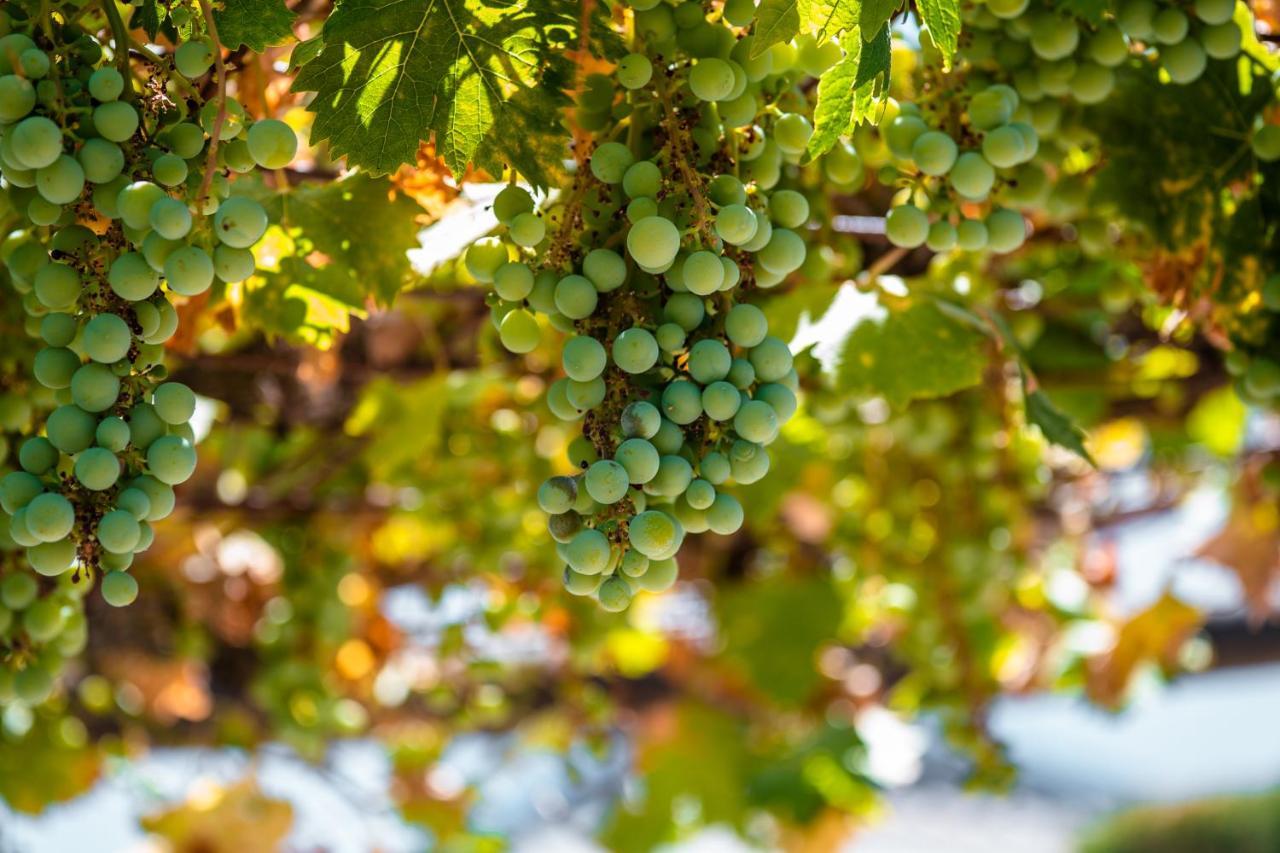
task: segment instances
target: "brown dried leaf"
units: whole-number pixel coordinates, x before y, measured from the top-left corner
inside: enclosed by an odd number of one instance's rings
[[[1167,671],[1172,671],[1182,644],[1202,625],[1203,616],[1199,611],[1175,598],[1167,592],[1149,607],[1131,617],[1120,626],[1115,644],[1110,651],[1089,661],[1087,672],[1087,690],[1093,701],[1110,706],[1118,705],[1132,675],[1140,664],[1154,661]]]

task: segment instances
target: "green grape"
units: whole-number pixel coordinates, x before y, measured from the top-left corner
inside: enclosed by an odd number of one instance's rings
[[[128,446],[131,437],[128,423],[118,416],[109,416],[100,421],[95,430],[95,439],[100,446],[117,453],[122,451]]]
[[[100,520],[96,530],[96,536],[103,549],[113,553],[130,553],[137,547],[141,534],[140,524],[133,514],[124,510],[116,509],[106,513]]]
[[[624,578],[615,574],[605,579],[596,592],[597,598],[602,608],[610,612],[619,612],[626,609],[630,604],[633,594],[630,586]]]
[[[46,420],[46,433],[50,442],[61,452],[74,455],[89,447],[94,441],[97,421],[92,415],[75,405],[63,405],[55,409]]]
[[[60,494],[46,492],[35,497],[26,505],[26,526],[31,533],[43,542],[55,542],[68,536],[74,524],[74,510],[70,502]]]
[[[735,358],[731,364],[729,374],[725,379],[737,388],[741,390],[749,389],[755,382],[755,369],[747,359]]]
[[[730,535],[740,529],[744,519],[744,512],[740,503],[732,496],[723,492],[717,494],[712,504],[707,510],[707,521],[711,530],[719,535]]]
[[[626,468],[614,460],[598,460],[590,465],[584,477],[584,485],[592,499],[603,505],[613,504],[625,497],[629,487],[629,476]]]
[[[596,529],[583,529],[564,548],[565,558],[571,568],[580,574],[597,575],[606,569],[611,557],[611,549],[607,538]]]
[[[215,49],[211,41],[206,38],[184,43],[178,47],[174,54],[174,66],[180,73],[189,78],[199,77],[206,73],[215,61]]]
[[[563,583],[566,590],[572,594],[582,596],[594,594],[601,585],[603,578],[600,574],[585,574],[575,571],[570,567],[566,565],[563,576]]]
[[[627,221],[633,224],[641,220],[658,215],[658,205],[654,199],[647,197],[641,197],[633,200],[629,203],[626,209]]]
[[[692,467],[683,457],[668,453],[660,457],[659,468],[653,479],[644,486],[644,491],[650,494],[668,497],[675,497],[683,493],[693,476]],[[665,450],[660,445],[660,436],[655,436],[654,441],[655,446],[661,451]]]
[[[540,508],[546,513],[555,515],[569,512],[577,498],[577,483],[572,477],[558,476],[547,479],[539,489],[537,497]]]
[[[1280,159],[1280,125],[1262,125],[1252,136],[1250,141],[1251,149],[1257,158],[1266,162],[1270,162]]]
[[[528,248],[532,248],[542,242],[546,234],[546,221],[534,213],[521,213],[514,217],[509,226],[509,235],[515,244]]]
[[[265,232],[268,222],[266,212],[257,201],[243,196],[234,196],[222,202],[214,216],[214,231],[221,242],[234,248],[248,248],[258,241]]]
[[[741,484],[750,484],[758,481],[768,474],[770,466],[770,458],[766,450],[759,445],[749,441],[739,440],[734,442],[729,455],[731,475],[735,481]]]
[[[176,425],[188,422],[194,414],[196,406],[196,396],[185,384],[174,382],[167,382],[160,385],[154,390],[151,401],[153,412],[168,425]]]
[[[771,221],[764,212],[754,212],[757,224],[756,232],[752,239],[743,244],[741,248],[747,251],[756,252],[763,248],[771,240],[773,228]]]
[[[120,392],[120,380],[107,366],[97,363],[90,363],[82,366],[73,375],[70,385],[71,396],[74,403],[86,412],[101,412],[111,407],[116,401]]]
[[[675,559],[670,557],[662,560],[651,560],[645,573],[634,580],[639,588],[650,592],[659,593],[670,589],[674,584],[678,575],[678,567]]]
[[[531,352],[537,347],[540,339],[540,330],[536,320],[532,313],[524,309],[514,309],[503,318],[499,328],[499,337],[504,347],[512,352],[520,354]]]
[[[74,565],[76,558],[76,552],[75,543],[69,539],[62,539],[57,541],[40,543],[28,548],[26,553],[28,561],[34,570],[43,576],[56,576],[65,572]]]
[[[662,455],[669,455],[677,453],[682,449],[684,442],[684,435],[678,426],[665,418],[661,418],[658,430],[649,438]]]
[[[905,159],[912,157],[915,142],[928,131],[928,126],[918,115],[908,114],[901,114],[889,122],[884,132],[885,141],[895,156]]]
[[[779,275],[787,275],[800,267],[806,255],[806,248],[803,240],[794,232],[788,229],[779,228],[774,230],[767,244],[757,252],[756,259],[765,269]]]
[[[758,345],[750,350],[749,360],[755,370],[758,380],[762,382],[779,382],[792,370],[793,362],[791,353],[785,342],[775,337],[768,336]]]
[[[1162,48],[1161,53],[1161,64],[1173,82],[1182,85],[1188,84],[1198,79],[1204,71],[1207,63],[1206,54],[1198,42],[1188,39],[1179,43]]]
[[[768,323],[763,311],[753,305],[743,303],[734,306],[727,314],[725,320],[725,332],[731,342],[740,347],[749,348],[756,346],[764,339],[768,331]]]
[[[1064,58],[1072,54],[1077,47],[1080,33],[1075,21],[1070,17],[1048,13],[1043,13],[1035,16],[1031,24],[1030,44],[1037,56],[1047,60],[1055,60]]]
[[[634,156],[631,151],[626,145],[616,142],[607,142],[598,146],[590,157],[590,166],[592,173],[597,179],[606,184],[616,184],[621,182],[627,170],[634,161]]]
[[[755,236],[757,229],[757,221],[754,212],[742,204],[731,204],[723,207],[717,213],[715,220],[715,229],[718,236],[732,245],[742,245],[750,240]]]
[[[615,340],[612,347],[613,358],[618,367],[630,374],[644,373],[656,364],[659,356],[659,346],[653,335],[643,328],[633,327],[622,332]]]
[[[57,450],[46,438],[38,436],[26,439],[20,446],[18,455],[19,463],[24,470],[34,475],[42,475],[57,464],[59,456]]]
[[[599,376],[607,366],[607,354],[602,344],[594,338],[587,336],[575,336],[567,341],[564,346],[562,360],[565,372],[572,379],[583,383]]]
[[[1007,123],[1011,120],[1016,104],[1011,104],[1010,100],[1004,92],[991,87],[971,97],[968,109],[971,125],[978,130],[989,130]]]
[[[60,155],[52,164],[38,169],[36,173],[36,185],[41,197],[53,205],[68,204],[79,197],[85,185],[85,173],[78,161],[68,155]]]
[[[47,314],[42,318],[40,328],[40,335],[46,344],[52,347],[65,347],[73,341],[78,329],[78,323],[72,314],[55,312]]]
[[[149,224],[152,229],[163,238],[170,240],[178,240],[185,237],[190,231],[192,224],[192,216],[186,205],[177,199],[167,197],[157,201],[151,208],[149,215]]]
[[[526,298],[532,290],[534,285],[534,277],[532,272],[526,264],[515,262],[507,262],[498,268],[493,275],[493,283],[495,292],[504,300],[512,302],[519,302]]]
[[[168,516],[173,510],[176,500],[173,489],[151,476],[140,476],[129,482],[128,487],[140,490],[148,497],[150,508],[144,520],[153,522],[162,520]]]
[[[569,379],[565,391],[567,400],[576,408],[583,411],[595,408],[603,402],[607,389],[604,381],[600,376],[585,382]]]
[[[718,255],[706,250],[699,250],[687,256],[682,267],[682,275],[684,283],[688,290],[697,295],[708,295],[720,289],[724,280],[724,268]]]
[[[515,184],[508,184],[495,196],[493,208],[494,213],[501,224],[508,225],[519,214],[533,212],[535,205],[532,196],[523,188]]]
[[[771,406],[761,400],[750,400],[742,405],[734,417],[734,430],[745,439],[758,443],[769,443],[777,436],[779,425],[777,415]]]
[[[42,266],[34,277],[34,294],[41,304],[53,309],[66,308],[74,304],[80,296],[82,285],[80,274],[71,266],[55,261]]]
[[[705,339],[696,343],[690,350],[688,368],[691,376],[699,383],[704,385],[724,378],[728,374],[732,361],[732,357],[727,348],[719,340]]]
[[[160,437],[150,444],[146,452],[147,465],[151,475],[162,483],[172,486],[186,481],[194,471],[196,463],[196,455],[194,449],[186,439],[178,436],[170,435]]]
[[[1186,39],[1189,29],[1189,21],[1186,15],[1178,9],[1170,7],[1160,10],[1152,20],[1152,33],[1155,41],[1168,45],[1176,44]]]
[[[43,492],[43,485],[37,477],[25,471],[20,472],[16,471],[6,474],[0,481],[0,505],[6,513],[12,514],[29,505],[32,500]]]
[[[623,188],[628,198],[647,197],[656,196],[662,187],[662,174],[658,166],[650,160],[641,160],[635,162],[626,169],[622,179]]]
[[[122,142],[128,140],[137,132],[139,125],[139,116],[133,106],[126,102],[117,100],[99,104],[93,111],[93,126],[103,138],[113,142]]]
[[[106,66],[95,70],[91,75],[88,81],[88,89],[91,96],[99,102],[108,102],[117,100],[123,93],[125,82],[123,77],[115,67]]]
[[[567,511],[563,513],[549,515],[548,522],[548,531],[556,542],[563,544],[569,542],[582,528],[582,520],[580,515],[575,512]]]
[[[659,326],[655,333],[655,340],[662,351],[673,353],[678,351],[684,347],[686,333],[682,326],[672,321]]]
[[[123,607],[133,603],[138,595],[138,585],[136,579],[127,573],[122,571],[107,572],[103,577],[101,583],[101,595],[108,604],[115,607]]]
[[[571,319],[577,320],[589,317],[595,310],[598,300],[598,292],[589,279],[579,275],[567,275],[555,285],[554,298],[555,306],[558,312]]]
[[[1235,10],[1235,0],[1195,0],[1193,7],[1198,18],[1209,25],[1220,25],[1230,21]]]
[[[1107,67],[1114,67],[1119,65],[1129,56],[1129,46],[1123,33],[1117,26],[1102,26],[1091,39],[1088,46],[1088,55],[1094,62]]]
[[[649,559],[634,549],[628,549],[623,555],[619,563],[618,570],[627,577],[632,578],[640,577],[648,570],[650,563]]]
[[[77,457],[74,468],[75,476],[85,488],[95,491],[102,491],[114,485],[119,475],[120,462],[112,451],[101,447],[93,447],[84,451]]]
[[[936,131],[926,131],[918,136],[912,146],[911,156],[922,173],[933,176],[944,176],[955,163],[958,153],[956,144],[947,134]]]
[[[1240,53],[1243,41],[1243,35],[1239,26],[1233,21],[1207,26],[1201,31],[1200,40],[1206,54],[1211,58],[1224,60],[1233,58]]]
[[[962,197],[973,200],[983,200],[994,186],[995,174],[991,164],[978,152],[964,152],[957,160],[948,177],[952,187]]]
[[[234,283],[246,280],[253,274],[255,267],[255,260],[252,252],[246,249],[239,249],[219,244],[215,249],[213,255],[213,266],[215,275],[219,280],[229,283]]]
[[[1015,211],[1004,209],[997,209],[988,215],[985,222],[987,233],[987,243],[992,250],[998,252],[1010,252],[1020,247],[1026,238],[1026,226],[1023,217]]]
[[[601,292],[611,292],[621,286],[626,278],[626,263],[620,255],[608,249],[594,249],[585,256],[582,264],[584,276]]]
[[[912,248],[922,245],[927,238],[930,226],[927,214],[918,208],[911,205],[903,205],[890,209],[885,220],[885,234],[894,245],[906,248]]]
[[[741,395],[738,389],[732,384],[721,379],[710,383],[702,390],[701,401],[702,408],[708,417],[715,421],[726,422],[732,419],[736,415],[741,403]]]
[[[214,263],[207,252],[197,246],[184,246],[171,252],[164,262],[164,274],[171,291],[186,296],[194,296],[204,292],[211,286],[215,275]]]
[[[14,689],[17,696],[23,703],[31,706],[40,704],[50,696],[55,686],[53,676],[40,667],[30,666],[17,674],[14,679]]]
[[[688,81],[691,90],[696,97],[703,101],[713,102],[727,99],[734,90],[735,81],[732,68],[726,60],[708,56],[699,60],[690,71]]]
[[[0,121],[7,123],[16,122],[29,114],[36,104],[36,93],[34,87],[28,80],[16,75],[6,75],[0,78]]]
[[[690,381],[679,379],[668,384],[662,391],[662,411],[674,424],[685,425],[695,422],[702,413],[701,391],[698,385]]]
[[[249,154],[257,165],[265,169],[282,169],[291,163],[297,152],[298,144],[296,135],[291,127],[284,122],[274,119],[264,119],[253,123],[248,130],[247,143]]]
[[[20,611],[25,609],[35,601],[39,591],[38,582],[28,574],[8,574],[0,583],[0,602],[8,609],[12,611]]]
[[[94,317],[85,325],[82,338],[82,345],[86,354],[94,361],[111,364],[124,358],[127,354],[132,342],[132,334],[127,324],[117,314],[103,313]]]
[[[1027,152],[1022,134],[1012,125],[1004,125],[988,132],[983,140],[982,155],[991,165],[1002,168],[1010,168],[1026,159]]]
[[[628,532],[628,541],[637,552],[651,560],[660,559],[674,547],[678,547],[680,536],[675,520],[664,512],[653,510],[647,510],[636,515],[630,522]]]
[[[960,248],[969,251],[977,251],[986,247],[988,242],[988,233],[984,223],[975,219],[964,219],[957,225],[957,241]]]
[[[140,229],[148,228],[151,207],[158,201],[167,196],[157,184],[146,181],[136,181],[127,185],[119,191],[116,203],[120,217],[129,228]]]
[[[813,126],[806,117],[797,113],[785,113],[773,124],[774,140],[779,148],[785,153],[797,155],[804,151],[813,132]]]
[[[652,480],[657,474],[660,463],[660,455],[652,443],[643,438],[635,437],[623,441],[616,450],[614,460],[625,469],[629,483],[642,485]]]
[[[665,269],[674,261],[680,245],[680,235],[675,226],[668,220],[660,216],[653,216],[641,220],[633,225],[629,230],[626,241],[629,254],[642,266],[653,269]]]
[[[774,410],[779,421],[784,423],[793,416],[798,406],[798,402],[794,391],[782,383],[764,383],[756,390],[755,398],[766,403]]]
[[[121,174],[125,164],[125,157],[122,149],[114,143],[103,139],[88,139],[81,147],[77,155],[85,179],[96,184],[103,184],[113,180]]]
[[[40,350],[36,355],[33,364],[33,373],[37,381],[46,388],[61,389],[70,387],[72,377],[81,364],[80,358],[70,349],[59,347],[51,347]]]
[[[623,436],[628,438],[635,437],[650,439],[654,437],[658,432],[662,422],[661,414],[655,406],[645,401],[638,401],[629,404],[625,407],[620,417],[620,426]]]
[[[939,220],[930,224],[925,244],[932,251],[941,253],[949,251],[955,247],[957,238],[955,227],[949,222],[945,220]]]
[[[41,169],[54,163],[62,154],[62,131],[54,122],[44,116],[32,116],[23,119],[6,133],[6,139],[15,158],[27,169]]]

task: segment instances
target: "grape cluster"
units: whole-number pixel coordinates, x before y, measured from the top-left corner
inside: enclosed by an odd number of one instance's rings
[[[999,181],[1006,179],[1015,168],[1034,159],[1040,143],[1036,130],[1017,113],[1021,102],[1014,88],[996,83],[970,96],[960,112],[952,102],[927,103],[923,107],[910,102],[889,104],[895,115],[888,116],[881,135],[889,156],[877,175],[886,184],[906,183],[885,218],[886,237],[897,247],[914,248],[923,245],[938,253],[952,250],[1010,252],[1020,247],[1026,238],[1026,225],[1021,214],[1008,208],[988,205],[984,215],[968,215],[991,196]]]
[[[44,577],[101,572],[100,594],[117,607],[134,601],[138,584],[127,571],[135,554],[150,546],[152,525],[173,511],[175,486],[190,477],[197,463],[191,424],[197,398],[186,385],[166,380],[162,348],[179,326],[175,300],[200,295],[216,284],[243,281],[255,271],[251,248],[267,230],[267,215],[257,200],[231,195],[228,174],[284,166],[298,145],[291,129],[280,121],[249,122],[241,105],[223,95],[203,100],[191,82],[209,73],[217,48],[205,37],[179,45],[170,63],[154,56],[139,69],[108,55],[111,48],[78,22],[73,5],[55,11],[52,26],[11,5],[0,19],[0,120],[0,212],[9,229],[0,246],[0,257],[43,346],[34,356],[33,376],[55,401],[38,434],[28,436],[17,449],[18,468],[0,477],[0,506],[7,539],[24,549],[29,566]]]
[[[765,313],[749,299],[799,270],[807,256],[802,232],[810,216],[808,198],[784,185],[786,174],[800,161],[812,131],[798,73],[773,66],[773,51],[751,58],[751,40],[736,27],[750,22],[750,4],[730,4],[714,23],[696,1],[673,6],[646,1],[633,4],[634,51],[621,59],[612,77],[592,74],[581,88],[574,121],[595,137],[566,199],[542,214],[529,194],[514,183],[497,196],[494,208],[503,233],[470,246],[463,260],[471,276],[494,287],[493,316],[504,346],[517,353],[529,352],[540,342],[539,314],[568,335],[563,348],[563,373],[548,389],[547,404],[557,417],[583,426],[567,452],[577,474],[549,478],[537,493],[565,567],[564,584],[575,595],[594,595],[606,610],[624,609],[637,589],[664,590],[677,578],[676,555],[687,533],[733,534],[743,522],[743,508],[726,486],[758,482],[769,470],[768,446],[797,408],[797,379],[788,345],[770,334]]]

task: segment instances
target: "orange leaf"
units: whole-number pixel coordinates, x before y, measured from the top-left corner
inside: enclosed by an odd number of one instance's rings
[[[1133,616],[1120,626],[1115,644],[1110,651],[1088,662],[1087,689],[1091,697],[1101,704],[1114,706],[1118,704],[1134,672],[1141,663],[1156,662],[1167,671],[1173,670],[1180,647],[1203,623],[1203,615],[1196,609],[1166,593],[1149,607]]]

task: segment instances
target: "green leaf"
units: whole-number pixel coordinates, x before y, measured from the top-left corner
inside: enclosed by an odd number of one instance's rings
[[[752,804],[785,814],[790,820],[802,825],[811,823],[829,807],[848,813],[863,813],[874,807],[877,801],[876,788],[866,777],[854,770],[865,762],[866,750],[854,726],[826,723],[800,742],[780,754],[773,752],[755,758],[759,766],[748,779],[748,795]]]
[[[288,73],[296,73],[300,68],[316,58],[324,47],[323,34],[318,34],[295,45],[290,55],[288,67]]]
[[[800,20],[796,0],[763,0],[757,9],[754,27],[754,34],[750,54],[752,58],[759,56],[775,44],[789,41],[796,36],[799,31]]]
[[[1040,389],[1025,394],[1025,406],[1027,422],[1038,427],[1048,441],[1072,451],[1090,463],[1095,464],[1084,444],[1085,432],[1053,405],[1048,396]]]
[[[882,295],[878,312],[869,312],[862,317],[845,341],[836,378],[838,388],[847,393],[879,394],[895,405],[902,405],[914,399],[945,396],[979,383],[986,360],[986,336],[968,324],[948,314],[932,301]]]
[[[815,129],[806,151],[806,158],[811,160],[831,149],[839,138],[867,116],[878,92],[887,91],[887,87],[891,48],[887,26],[882,28],[876,38],[865,44],[855,33],[854,38],[846,40],[847,51],[841,61],[826,71],[819,80],[817,101],[814,113]]]
[[[214,13],[220,39],[223,45],[232,50],[244,45],[256,52],[262,52],[269,46],[282,44],[293,37],[292,24],[297,15],[288,9],[282,0],[224,0],[222,8]]]
[[[154,41],[160,31],[161,23],[157,0],[146,0],[138,7],[134,16],[129,21],[129,26],[133,28],[141,28],[147,35],[149,39]]]
[[[881,28],[885,26],[901,4],[901,0],[864,0],[861,6],[859,21],[861,31],[868,41],[877,36]],[[873,35],[867,38],[867,32]]]
[[[726,658],[730,665],[742,672],[756,689],[781,706],[793,708],[803,705],[823,679],[812,664],[818,646],[832,639],[840,622],[842,604],[828,578],[816,576],[797,578],[779,574],[765,579],[740,585],[723,595],[717,611],[726,644]],[[795,614],[804,614],[804,619],[797,619]]]
[[[496,175],[509,163],[537,186],[548,186],[559,171],[563,153],[560,109],[568,103],[563,91],[573,69],[564,52],[576,42],[578,6],[569,0],[549,0],[536,4],[474,0],[425,0],[414,4],[397,0],[343,0],[326,21],[320,54],[301,65],[294,90],[315,92],[313,141],[328,140],[332,153],[375,174],[384,174],[415,160],[420,141],[433,136],[439,154],[457,175],[473,163]]]
[[[852,32],[858,28],[862,4],[861,0],[801,0],[799,12],[801,20],[801,27],[807,32],[811,33],[821,42],[846,32]]]
[[[958,38],[961,28],[958,0],[918,0],[917,6],[924,24],[928,29],[933,41],[943,56],[945,68],[949,69],[958,44]]]

